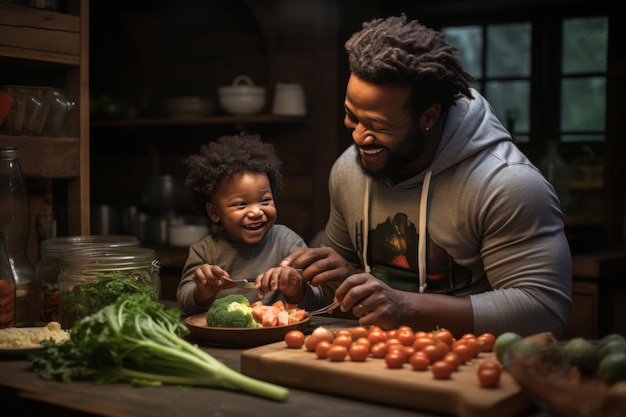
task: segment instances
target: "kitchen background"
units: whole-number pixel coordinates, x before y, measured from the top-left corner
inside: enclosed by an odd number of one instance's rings
[[[166,224],[174,222],[205,223],[203,208],[195,207],[184,192],[172,194],[167,184],[179,185],[186,175],[182,160],[201,145],[222,135],[245,131],[258,134],[274,145],[284,164],[285,190],[277,202],[280,220],[310,241],[324,225],[328,214],[327,176],[334,159],[351,142],[343,126],[343,96],[348,73],[343,43],[367,19],[405,12],[430,27],[447,28],[451,40],[466,41],[458,28],[469,28],[480,57],[464,56],[467,65],[489,68],[489,48],[496,47],[495,59],[513,68],[527,68],[525,72],[493,76],[488,70],[478,74],[478,88],[492,94],[494,107],[525,152],[538,164],[545,159],[550,139],[564,138],[557,149],[573,173],[586,172],[570,181],[570,201],[565,222],[575,260],[575,301],[578,308],[572,315],[576,333],[598,334],[615,328],[625,300],[623,278],[626,268],[624,252],[625,148],[623,137],[624,49],[617,41],[624,38],[624,25],[614,24],[618,14],[603,1],[577,0],[474,0],[404,1],[394,0],[273,0],[89,1],[72,0],[56,4],[77,16],[88,10],[88,18],[67,24],[80,35],[76,62],[61,62],[61,70],[52,64],[43,77],[40,68],[0,61],[0,74],[5,73],[6,84],[29,84],[35,79],[66,88],[69,96],[80,98],[68,121],[67,136],[80,137],[80,145],[63,145],[60,137],[52,152],[41,151],[49,145],[34,139],[32,149],[22,159],[31,190],[32,223],[29,256],[35,264],[38,254],[37,224],[53,213],[57,217],[59,234],[100,233],[138,234],[145,245],[156,248],[163,267],[164,296],[172,298],[187,248],[169,245]],[[601,60],[585,54],[581,59],[601,65],[567,78],[561,72],[561,45],[568,43],[560,23],[576,18],[600,18],[601,35],[587,38],[606,48]],[[216,91],[242,74],[249,76],[256,86],[267,88],[267,99],[260,113],[235,117],[222,110]],[[562,82],[576,81],[590,76],[601,94],[582,95],[586,108],[600,118],[600,125],[566,127],[558,121],[567,115],[568,96],[561,95]],[[276,85],[297,83],[304,89],[306,114],[294,116],[272,114]],[[52,185],[39,178],[49,176],[35,168],[35,154],[40,160],[64,153],[71,164],[71,173],[54,173]],[[167,106],[177,97],[200,97],[208,108],[200,115],[179,114]],[[509,110],[499,101],[506,96],[522,103],[522,109]],[[12,42],[0,31],[0,56],[14,53],[1,45]],[[489,89],[498,85],[519,85],[520,80],[527,90]],[[512,32],[514,40],[498,51],[497,39],[505,39]],[[571,50],[603,50],[576,43]],[[11,143],[12,137],[0,134],[0,144]],[[515,31],[521,28],[525,36],[515,43]],[[65,197],[70,210],[56,208]],[[0,16],[0,25],[15,25],[15,19],[4,22]],[[42,26],[54,20],[41,16]]]

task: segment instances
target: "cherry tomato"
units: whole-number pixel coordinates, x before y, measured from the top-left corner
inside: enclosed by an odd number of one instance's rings
[[[445,355],[451,350],[445,343],[441,342],[436,342],[436,343],[426,346],[420,350],[427,353],[432,363],[442,360]]]
[[[411,356],[415,353],[415,348],[414,350],[413,346],[403,346],[402,349],[406,357],[407,361],[408,362]]]
[[[350,336],[351,334],[351,330],[349,329],[340,329],[335,332],[335,337],[339,336],[340,335],[346,335]]]
[[[450,331],[446,329],[438,329],[433,335],[433,339],[438,340],[444,343],[450,347],[451,347],[454,340],[454,337]]]
[[[318,342],[316,346],[315,345],[315,350],[314,348],[316,354],[319,359],[326,359],[329,350],[332,346],[332,344],[326,340]]]
[[[361,337],[363,337],[367,338],[369,331],[366,327],[362,326],[357,326],[353,328],[352,327],[351,333],[352,339],[355,341]]]
[[[367,337],[360,337],[356,339],[354,343],[356,344],[363,345],[367,347],[368,352],[370,351],[371,345]]]
[[[456,353],[459,356],[461,363],[466,363],[472,360],[473,352],[472,347],[460,341],[455,343],[452,348],[452,352]]]
[[[285,335],[285,339],[286,345],[290,348],[301,348],[304,344],[305,340],[305,336],[303,332],[299,330],[291,330]]]
[[[385,356],[385,360],[387,367],[395,369],[403,367],[406,362],[406,357],[401,349],[391,349]]]
[[[496,370],[501,372],[502,368],[499,362],[492,360],[485,360],[478,365],[477,371],[480,371],[484,369],[496,369]]]
[[[386,342],[380,342],[373,344],[370,349],[370,351],[371,355],[375,358],[384,358],[388,352],[389,348]]]
[[[396,338],[405,346],[409,346],[413,344],[416,339],[415,333],[409,328],[405,328],[397,331]]]
[[[348,350],[345,346],[339,345],[334,345],[330,347],[327,352],[327,356],[329,360],[335,362],[339,362],[344,360],[348,354]]]
[[[414,339],[413,346],[417,352],[421,350],[426,346],[430,345],[434,345],[434,342],[432,338],[425,336],[419,336],[415,340]]]
[[[432,333],[424,331],[416,331],[415,334],[416,338],[423,337],[433,338],[432,337]]]
[[[494,388],[498,386],[500,381],[501,375],[501,370],[494,368],[485,368],[477,370],[477,375],[480,385],[485,388]]]
[[[378,331],[370,331],[368,335],[368,341],[369,339],[371,345],[373,346],[377,343],[386,341],[387,338],[385,333],[381,330],[376,330]]]
[[[431,366],[431,371],[435,379],[449,379],[453,372],[453,368],[452,364],[446,361],[440,360],[435,362]]]
[[[453,371],[456,371],[459,367],[461,363],[461,360],[457,353],[452,352],[448,352],[444,357],[442,360],[451,363],[453,367]]]
[[[397,330],[398,329],[391,329],[384,331],[384,332],[388,339],[395,338],[396,338]]]
[[[493,351],[494,343],[495,345],[495,340],[496,338],[494,334],[490,333],[483,333],[476,338],[479,342],[481,346],[481,352],[489,352]]]
[[[335,336],[333,343],[335,345],[341,345],[347,347],[345,348],[349,348],[352,346],[353,342],[352,338],[350,334],[344,334],[339,334]]]
[[[366,360],[369,355],[369,351],[368,346],[361,344],[356,343],[349,347],[348,353],[349,357],[353,361],[361,362]]]
[[[402,347],[403,345],[398,339],[394,337],[395,338],[388,338],[385,343],[391,348],[392,347]]]
[[[381,327],[376,325],[372,325],[371,327],[370,325],[368,332],[370,333],[374,331],[383,331]]]
[[[480,354],[481,350],[480,346],[476,337],[464,337],[457,342],[459,343],[463,343],[467,345],[472,353],[472,358],[476,357]]]
[[[430,365],[430,361],[428,357],[424,352],[417,351],[409,357],[409,362],[414,370],[422,371],[427,370],[428,366]]]

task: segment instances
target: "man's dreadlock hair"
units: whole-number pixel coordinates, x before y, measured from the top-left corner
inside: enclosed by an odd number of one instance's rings
[[[272,144],[262,143],[259,135],[240,134],[233,136],[223,136],[207,145],[201,145],[199,153],[190,155],[183,161],[188,168],[188,174],[186,178],[186,183],[191,189],[198,204],[203,208],[205,203],[210,201],[211,196],[222,180],[230,177],[237,173],[249,172],[256,173],[265,173],[268,177],[272,192],[275,198],[281,193],[283,186],[283,180],[280,170],[282,163],[276,154]]]
[[[416,114],[421,113],[426,107],[434,102],[439,102],[445,111],[461,95],[472,98],[469,85],[475,78],[464,69],[461,59],[454,54],[457,49],[446,41],[443,34],[420,24],[417,20],[408,21],[404,13],[400,16],[375,19],[364,23],[361,31],[355,33],[344,45],[349,56],[349,70],[358,77],[367,82],[380,85],[412,85],[411,101],[409,105]]]

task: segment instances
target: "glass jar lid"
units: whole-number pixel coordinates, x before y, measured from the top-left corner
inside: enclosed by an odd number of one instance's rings
[[[103,247],[138,247],[141,241],[135,236],[123,235],[83,235],[81,236],[70,236],[53,238],[42,241],[40,245],[40,250],[43,256],[59,257],[64,253],[80,249],[87,249]]]
[[[156,256],[156,252],[152,249],[140,247],[111,247],[109,248],[98,247],[86,249],[76,250],[60,255],[60,262],[61,269],[80,269],[99,272],[104,271],[127,270],[150,267],[158,270],[160,266]]]

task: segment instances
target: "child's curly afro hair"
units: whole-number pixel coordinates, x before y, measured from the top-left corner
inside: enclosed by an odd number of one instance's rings
[[[240,134],[232,136],[223,136],[207,145],[201,145],[199,153],[188,156],[183,162],[188,168],[188,174],[186,178],[186,183],[191,189],[198,203],[203,205],[210,200],[212,194],[224,178],[230,178],[233,174],[245,172],[265,173],[268,177],[274,198],[281,193],[283,185],[283,179],[280,171],[282,162],[275,153],[274,147],[270,144],[262,142],[259,135]]]

